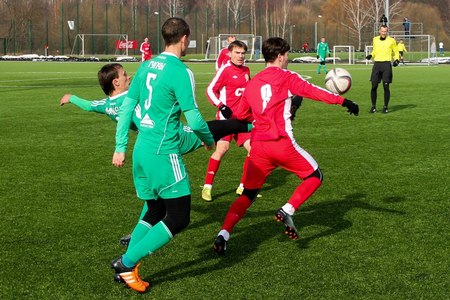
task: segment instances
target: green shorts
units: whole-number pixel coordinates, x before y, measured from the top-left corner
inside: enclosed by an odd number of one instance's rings
[[[142,148],[135,147],[133,154],[133,178],[136,191],[138,198],[145,200],[155,200],[159,198],[168,199],[177,198],[191,194],[189,179],[184,163],[180,154],[166,154],[162,155],[150,154]]]

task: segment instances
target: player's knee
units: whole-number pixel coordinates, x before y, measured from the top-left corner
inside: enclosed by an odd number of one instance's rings
[[[191,200],[190,195],[172,199],[166,199],[165,201],[166,211],[166,215],[163,220],[164,223],[173,235],[174,235],[180,232],[189,225],[190,221],[190,204]]]
[[[317,168],[312,174],[305,178],[305,179],[310,178],[314,178],[312,177],[318,178],[322,183],[323,181],[323,174],[320,169],[321,168]]]
[[[374,82],[372,82],[372,88],[370,88],[374,91],[376,91],[378,87],[378,83]]]
[[[176,216],[168,214],[163,220],[166,225],[172,234],[173,236],[178,233],[180,232],[188,226],[190,222],[190,213],[186,213],[184,214],[177,214]]]
[[[244,190],[242,194],[246,196],[252,203],[256,198],[260,189],[248,189],[244,188]]]

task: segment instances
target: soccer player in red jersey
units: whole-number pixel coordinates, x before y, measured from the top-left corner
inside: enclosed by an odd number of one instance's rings
[[[208,86],[206,93],[209,101],[218,108],[216,116],[216,120],[225,119],[232,117],[232,112],[237,110],[241,97],[246,85],[250,78],[250,71],[248,67],[244,65],[247,46],[244,42],[237,40],[229,44],[230,60],[217,71],[215,76]],[[239,147],[243,146],[250,152],[250,133],[240,133],[227,136],[216,142],[216,149],[209,159],[205,180],[202,192],[202,198],[206,201],[213,201],[211,193],[213,182],[219,168],[221,160],[229,149],[230,143],[234,138]],[[237,193],[242,192],[243,187],[238,188]]]
[[[276,37],[267,39],[263,44],[262,52],[266,62],[266,68],[253,77],[246,87],[236,115],[238,119],[253,121],[254,126],[251,133],[251,148],[244,178],[244,191],[233,203],[229,209],[221,229],[216,238],[213,247],[214,251],[218,254],[224,254],[232,229],[244,216],[247,210],[254,201],[266,178],[276,167],[280,167],[297,175],[302,181],[290,198],[275,214],[275,218],[284,224],[286,234],[292,239],[298,239],[298,234],[292,218],[294,213],[316,190],[322,184],[322,174],[317,163],[311,155],[301,148],[294,138],[291,120],[291,95],[297,95],[331,104],[338,104],[346,107],[351,114],[359,115],[359,108],[356,103],[309,83],[298,74],[287,70],[289,45],[284,39]]]
[[[216,61],[216,71],[222,67],[224,65],[230,60],[229,49],[229,45],[236,40],[236,37],[231,35],[227,37],[227,44],[228,46],[221,49],[219,53],[218,57]]]
[[[142,54],[142,61],[144,61],[148,60],[152,58],[152,52],[150,44],[147,37],[146,36],[143,43],[141,43],[140,47],[140,51]]]

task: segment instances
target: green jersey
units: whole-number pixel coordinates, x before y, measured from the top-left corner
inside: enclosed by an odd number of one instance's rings
[[[118,117],[118,111],[124,100],[127,93],[127,91],[118,95],[112,97],[108,97],[100,100],[91,101],[83,99],[77,96],[73,95],[69,98],[70,103],[75,105],[86,111],[99,113],[108,115],[107,116],[111,119],[117,123]]]
[[[324,60],[328,55],[330,51],[329,52],[329,48],[328,43],[324,42],[319,42],[317,46],[317,54],[321,60]]]
[[[69,99],[70,103],[71,103],[86,111],[90,112],[94,112],[107,115],[110,119],[116,122],[118,121],[118,112],[127,94],[127,91],[120,94],[99,100],[90,101],[79,97],[72,94]],[[140,109],[137,106],[133,115],[133,121],[130,125],[130,129],[137,130],[136,124],[140,124],[138,123],[139,118],[138,114]]]
[[[135,107],[139,104],[141,120],[136,124],[139,129],[139,134],[136,143],[142,146],[151,154],[161,154],[180,153],[179,145],[180,141],[180,116],[182,112],[198,111],[194,95],[195,83],[193,74],[179,58],[172,54],[165,52],[155,58],[142,63],[133,79],[127,95],[119,111],[119,119],[116,134],[116,152],[125,152],[128,141],[128,130]],[[210,146],[214,141],[205,121],[200,117],[195,120],[195,124],[188,124],[200,139]]]
[[[107,115],[112,120],[116,122],[118,121],[118,112],[128,92],[125,92],[115,96],[109,97],[99,100],[90,101],[79,97],[75,95],[70,95],[69,102],[84,110],[90,112],[94,112]],[[180,153],[184,155],[193,151],[202,146],[201,141],[195,134],[190,127],[181,124],[179,130],[180,140]],[[138,130],[135,124],[139,124],[141,118],[139,105],[137,105],[134,111],[132,122],[129,129]]]

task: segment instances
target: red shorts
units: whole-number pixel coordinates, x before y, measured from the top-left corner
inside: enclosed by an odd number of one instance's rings
[[[247,168],[243,182],[245,188],[250,189],[260,189],[263,185],[267,177],[276,167],[280,167],[297,175],[299,178],[304,179],[313,173],[319,166],[312,156],[298,145],[293,139],[287,138],[282,138],[275,141],[251,141],[251,148]]]
[[[220,139],[221,141],[225,141],[230,142],[234,139],[235,140],[237,145],[240,147],[244,144],[245,141],[250,140],[251,136],[251,132],[247,132],[243,133],[239,133],[226,136]]]

